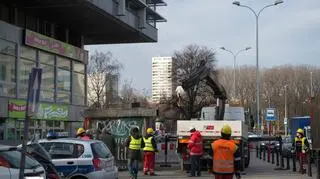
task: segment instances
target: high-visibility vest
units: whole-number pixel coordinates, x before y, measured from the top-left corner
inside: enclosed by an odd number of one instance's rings
[[[144,146],[143,151],[149,151],[153,152],[156,150],[153,148],[152,141],[152,137],[147,138],[149,139],[143,138],[145,144],[145,148]]]
[[[129,145],[129,149],[134,150],[140,150],[141,148],[141,146],[142,138],[136,139],[135,138],[131,136],[130,144]]]
[[[305,137],[301,138],[296,137],[295,139],[295,143],[296,147],[301,147],[302,151],[303,150],[305,149],[305,140],[306,138]]]
[[[235,141],[230,140],[221,139],[217,140],[212,143],[213,155],[213,172],[219,174],[231,174],[235,172],[234,167],[234,159],[235,161],[234,155],[238,148],[234,142]]]

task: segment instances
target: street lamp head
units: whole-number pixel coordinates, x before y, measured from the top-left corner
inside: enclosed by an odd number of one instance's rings
[[[226,50],[225,47],[220,47],[221,50]]]
[[[282,0],[276,0],[274,4],[274,5],[278,5],[284,3],[284,1]]]
[[[240,6],[240,2],[238,1],[234,1],[233,4],[239,6]]]
[[[250,50],[252,47],[249,46],[244,49],[246,50]]]

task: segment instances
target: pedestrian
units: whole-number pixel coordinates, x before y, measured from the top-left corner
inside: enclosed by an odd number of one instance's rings
[[[82,127],[78,129],[77,132],[77,138],[84,140],[88,140],[91,138],[87,135],[86,134],[86,130],[85,132],[84,127],[83,129]]]
[[[108,148],[111,152],[113,156],[116,156],[116,146],[117,146],[114,136],[110,133],[108,132],[107,128],[103,128],[102,131],[102,132],[99,137],[99,140],[103,141]]]
[[[139,135],[139,127],[135,126],[133,126],[130,131],[130,136],[127,138],[126,142],[126,146],[128,149],[128,168],[130,176],[130,179],[137,179],[138,172],[139,168],[139,160],[141,160],[141,148],[142,150],[145,146],[145,144],[141,135],[140,133]]]
[[[202,136],[199,131],[196,130],[195,127],[191,127],[190,130],[191,134],[190,139],[188,142],[187,148],[190,150],[191,168],[191,170],[189,176],[189,177],[193,177],[197,175],[197,176],[201,176],[201,165],[200,161],[201,157],[203,154],[203,140]]]
[[[235,174],[237,179],[241,178],[239,171],[240,167],[241,154],[239,149],[233,140],[231,140],[231,135],[232,131],[230,126],[228,125],[224,125],[221,130],[221,138],[215,141],[211,144],[213,155],[213,172],[215,176],[215,179],[232,179]]]
[[[297,131],[297,133],[293,143],[292,142],[292,146],[295,152],[295,156],[293,156],[299,159],[300,168],[299,166],[299,172],[303,173],[302,174],[306,173],[306,169],[305,165],[306,161],[306,154],[309,150],[309,144],[307,138],[304,137],[304,130],[299,128]]]
[[[155,155],[157,151],[158,153],[156,141],[154,138],[154,131],[152,128],[148,128],[146,132],[146,136],[143,138],[145,145],[144,149],[143,147],[144,155],[144,165],[143,172],[144,170],[144,175],[148,175],[148,171],[151,176],[156,176],[154,169],[155,169]]]

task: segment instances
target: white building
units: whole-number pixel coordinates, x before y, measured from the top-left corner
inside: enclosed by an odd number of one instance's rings
[[[152,60],[152,101],[155,102],[159,102],[161,98],[165,97],[166,98],[170,98],[172,95],[173,90],[172,79],[172,57],[153,57]]]

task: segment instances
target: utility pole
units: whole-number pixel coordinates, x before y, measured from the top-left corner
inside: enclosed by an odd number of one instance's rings
[[[287,125],[288,121],[288,117],[287,102],[287,84],[285,87],[285,116],[284,120],[285,132],[285,136],[287,136],[288,128],[287,130],[288,127],[288,123]]]

